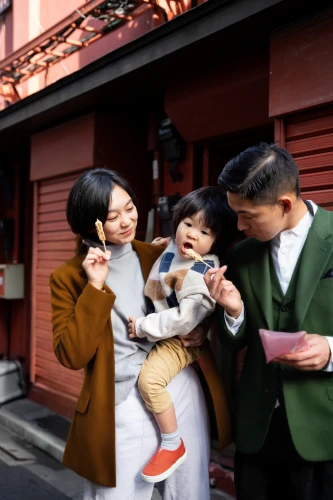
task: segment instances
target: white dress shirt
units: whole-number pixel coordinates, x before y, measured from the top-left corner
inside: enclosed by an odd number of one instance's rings
[[[308,211],[298,224],[293,229],[283,231],[273,238],[270,243],[270,249],[273,262],[284,295],[288,288],[294,269],[307,237],[308,233],[313,221],[313,215]],[[224,314],[227,327],[232,334],[236,335],[244,319],[244,303],[242,311],[238,318],[232,318],[225,312]],[[333,337],[326,337],[330,347],[331,353],[331,358],[329,363],[323,370],[329,372],[333,371]],[[318,208],[317,205],[310,201],[315,215]]]

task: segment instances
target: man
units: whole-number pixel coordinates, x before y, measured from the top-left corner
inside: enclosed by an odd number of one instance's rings
[[[295,500],[327,500],[333,498],[333,239],[333,214],[300,197],[299,176],[296,164],[287,151],[274,145],[263,144],[251,147],[227,163],[220,176],[219,183],[227,192],[229,204],[238,216],[238,227],[248,237],[233,249],[227,266],[207,272],[205,281],[218,305],[218,334],[223,342],[227,340],[247,347],[238,395],[236,435],[235,481],[238,500],[270,500],[291,498]],[[292,354],[285,354],[267,365],[259,333],[260,328],[288,332],[306,331],[307,348]]]

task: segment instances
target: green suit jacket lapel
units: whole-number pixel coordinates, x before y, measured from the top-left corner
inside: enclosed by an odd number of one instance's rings
[[[333,228],[332,215],[328,212],[318,207],[318,209],[304,245],[300,270],[297,282],[297,286],[295,302],[295,312],[297,329],[300,329],[310,303],[318,283],[324,271],[328,261],[333,251]]]
[[[272,291],[269,260],[269,243],[265,243],[257,242],[253,258],[249,267],[250,279],[253,292],[257,300],[259,308],[263,316],[268,329],[273,329],[273,318],[272,295]]]

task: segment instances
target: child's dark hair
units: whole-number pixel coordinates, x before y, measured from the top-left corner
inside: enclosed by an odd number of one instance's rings
[[[215,240],[211,249],[211,253],[218,255],[220,259],[224,258],[229,248],[236,240],[239,236],[239,232],[237,228],[237,216],[228,205],[227,196],[220,187],[210,187],[203,187],[189,193],[180,200],[174,207],[173,220],[173,230],[175,236],[179,223],[186,218],[192,216],[201,211],[204,213],[204,223],[215,235]]]
[[[104,224],[107,218],[111,194],[116,185],[125,190],[132,199],[135,206],[137,206],[137,200],[135,192],[128,182],[117,172],[103,168],[97,168],[83,173],[74,184],[68,196],[66,212],[68,222],[73,232],[83,238],[88,238],[98,240],[95,230],[95,224],[97,218]]]

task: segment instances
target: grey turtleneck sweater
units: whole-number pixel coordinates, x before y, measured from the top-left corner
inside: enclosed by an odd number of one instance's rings
[[[106,281],[106,285],[116,294],[116,299],[111,314],[111,319],[114,337],[115,365],[115,377],[116,385],[115,389],[116,405],[122,403],[126,398],[135,384],[143,362],[154,345],[155,344],[144,339],[129,339],[128,330],[128,320],[129,316],[140,317],[147,314],[146,302],[144,295],[144,287],[145,285],[138,256],[130,243],[123,245],[108,245],[107,249],[111,251],[111,259],[109,262],[109,272]]]

